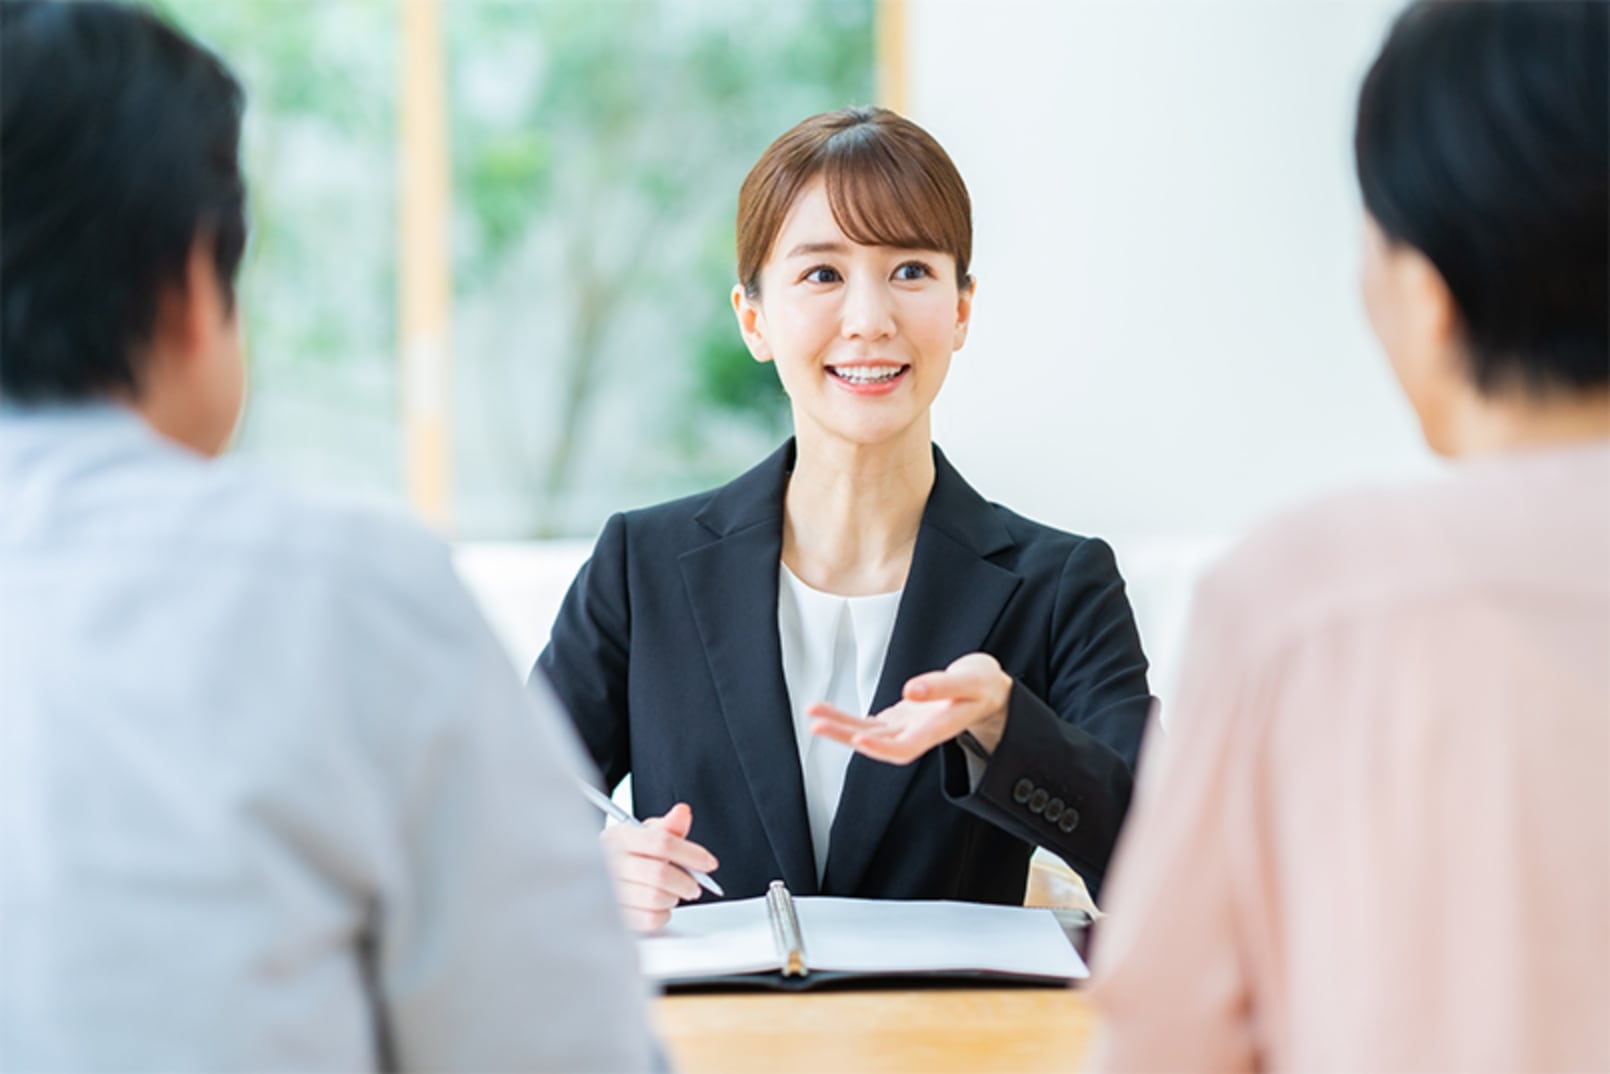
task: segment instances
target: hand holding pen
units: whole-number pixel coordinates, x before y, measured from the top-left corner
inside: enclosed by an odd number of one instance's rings
[[[705,848],[686,838],[692,823],[691,808],[680,802],[662,816],[639,821],[590,784],[581,785],[595,806],[621,823],[607,826],[602,835],[619,900],[629,927],[639,931],[652,931],[668,922],[671,910],[681,901],[699,899],[701,886],[715,894],[724,894],[718,884],[706,874],[718,868],[718,860]]]

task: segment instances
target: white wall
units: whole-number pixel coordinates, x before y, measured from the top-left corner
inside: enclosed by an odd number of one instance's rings
[[[973,333],[938,404],[937,437],[964,472],[989,497],[1064,528],[1111,537],[1124,561],[1126,545],[1175,541],[1184,559],[1272,509],[1358,479],[1422,473],[1430,458],[1368,330],[1357,293],[1359,211],[1351,164],[1352,112],[1360,79],[1399,4],[1379,0],[1226,2],[1041,0],[909,0],[910,110],[953,154],[974,195],[979,293]]]

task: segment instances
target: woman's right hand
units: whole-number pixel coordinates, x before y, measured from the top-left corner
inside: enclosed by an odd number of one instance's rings
[[[706,849],[686,838],[692,823],[691,807],[679,802],[663,816],[646,819],[641,827],[629,824],[611,824],[601,833],[618,899],[629,927],[644,932],[660,928],[670,919],[670,910],[683,900],[698,900],[702,889],[685,869],[713,872],[718,866],[717,859]]]

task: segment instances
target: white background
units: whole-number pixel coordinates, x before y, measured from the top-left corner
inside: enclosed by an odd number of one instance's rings
[[[949,149],[970,186],[975,205],[977,302],[973,332],[939,401],[935,435],[962,470],[984,494],[1043,521],[1127,544],[1233,535],[1270,511],[1340,485],[1424,473],[1431,458],[1368,330],[1358,292],[1360,206],[1352,173],[1351,139],[1357,88],[1399,4],[1310,0],[1250,3],[1050,0],[911,0],[908,11],[909,112]]]

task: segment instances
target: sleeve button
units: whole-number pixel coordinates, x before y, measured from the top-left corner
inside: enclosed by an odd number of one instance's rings
[[[1056,826],[1064,833],[1072,833],[1078,825],[1079,815],[1077,810],[1070,806],[1064,811]]]
[[[1050,796],[1044,788],[1038,788],[1033,793],[1028,803],[1028,807],[1031,812],[1038,814],[1044,811],[1046,807]]]
[[[1027,778],[1021,778],[1015,784],[1013,790],[1013,800],[1020,805],[1028,802],[1035,789],[1034,784]]]
[[[1056,822],[1063,814],[1066,806],[1060,798],[1052,798],[1046,805],[1044,811],[1044,815],[1047,821]]]

